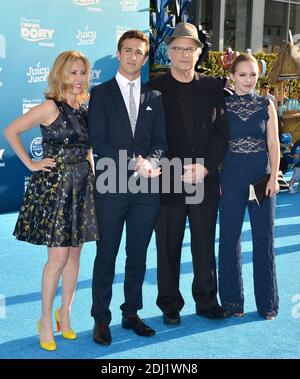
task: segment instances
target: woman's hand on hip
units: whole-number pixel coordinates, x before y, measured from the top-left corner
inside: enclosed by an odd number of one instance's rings
[[[56,163],[54,159],[52,158],[47,158],[37,161],[32,161],[32,162],[29,168],[30,168],[30,170],[34,172],[37,171],[42,171],[51,172],[51,168],[55,167],[56,165]]]

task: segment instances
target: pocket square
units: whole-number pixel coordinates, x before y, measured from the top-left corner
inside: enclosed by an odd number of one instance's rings
[[[146,109],[147,111],[150,110],[151,111],[153,109],[149,106],[148,105]]]

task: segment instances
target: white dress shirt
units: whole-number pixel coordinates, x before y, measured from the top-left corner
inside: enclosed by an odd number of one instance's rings
[[[119,86],[121,92],[129,115],[129,94],[130,88],[129,83],[132,82],[135,84],[133,88],[133,94],[135,102],[137,114],[138,115],[140,101],[141,83],[141,78],[140,76],[136,79],[134,81],[130,81],[125,77],[118,71],[115,77],[116,80]]]

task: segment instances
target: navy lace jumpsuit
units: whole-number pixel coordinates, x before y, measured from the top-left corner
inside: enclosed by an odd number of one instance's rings
[[[240,241],[246,206],[248,209],[252,231],[253,255],[254,287],[257,310],[263,317],[276,316],[278,311],[278,294],[275,267],[274,246],[274,229],[275,197],[269,197],[259,205],[254,201],[249,201],[249,184],[270,172],[270,167],[267,149],[267,122],[269,118],[268,111],[269,100],[254,93],[240,96],[236,94],[226,98],[226,104],[230,129],[229,148],[222,165],[220,178],[221,188],[220,211],[219,272],[219,290],[222,306],[231,313],[241,313],[244,309],[244,299],[242,273],[241,246]]]

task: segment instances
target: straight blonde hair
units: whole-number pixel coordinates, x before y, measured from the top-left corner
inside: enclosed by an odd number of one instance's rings
[[[84,64],[87,76],[87,81],[84,85],[82,93],[77,96],[76,100],[81,104],[87,101],[89,97],[88,91],[90,79],[90,64],[88,60],[81,52],[75,51],[64,51],[57,57],[49,73],[48,78],[48,89],[44,92],[46,99],[54,99],[58,101],[67,101],[65,94],[70,85],[68,78],[70,74],[72,64],[77,60],[81,60]]]

